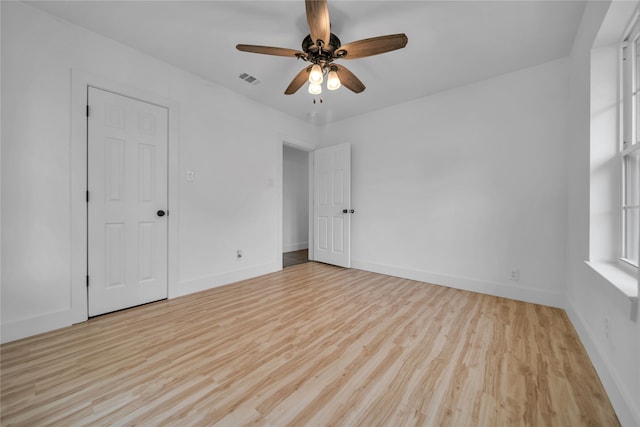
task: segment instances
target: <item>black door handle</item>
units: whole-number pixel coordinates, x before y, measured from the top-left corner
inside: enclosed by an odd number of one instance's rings
[[[164,210],[158,210],[157,212],[157,216],[162,217],[166,214]]]
[[[342,212],[343,213],[345,214],[350,213],[352,214],[356,212],[355,211],[354,209],[347,210],[349,209],[343,209]]]
[[[350,209],[349,213],[353,214],[354,212],[355,214],[355,210],[354,209]]]
[[[347,209],[343,209],[342,213],[347,214],[348,212],[348,210]]]

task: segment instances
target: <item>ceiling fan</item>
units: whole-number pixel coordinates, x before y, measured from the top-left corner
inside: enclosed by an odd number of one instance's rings
[[[365,85],[350,71],[345,67],[333,62],[339,59],[351,60],[376,55],[403,48],[407,45],[408,39],[404,33],[369,38],[356,41],[342,45],[338,37],[330,31],[330,22],[327,0],[305,0],[307,21],[311,32],[302,40],[302,51],[292,49],[266,46],[239,44],[235,47],[240,51],[278,56],[293,57],[311,63],[297,74],[286,89],[285,94],[290,95],[295,93],[305,82],[309,80],[309,92],[313,94],[321,93],[321,84],[327,74],[327,89],[336,91],[342,84],[355,93],[359,93],[365,90]]]

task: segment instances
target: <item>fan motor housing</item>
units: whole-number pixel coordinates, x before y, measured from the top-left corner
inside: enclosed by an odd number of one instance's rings
[[[307,35],[302,42],[302,50],[310,56],[319,56],[322,54],[314,49],[311,49],[316,45],[312,40],[310,35]],[[328,46],[323,46],[321,51],[332,53],[341,46],[341,42],[339,38],[334,34],[330,32],[330,38]]]

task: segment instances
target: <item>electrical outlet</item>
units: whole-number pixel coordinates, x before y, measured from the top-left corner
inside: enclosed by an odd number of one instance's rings
[[[519,269],[514,269],[509,272],[509,276],[510,280],[518,281],[519,279]]]
[[[191,170],[187,170],[186,173],[186,180],[191,182],[194,181],[195,177],[194,171]]]
[[[240,260],[242,258],[243,254],[242,250],[240,249],[238,249],[237,252],[237,259]]]

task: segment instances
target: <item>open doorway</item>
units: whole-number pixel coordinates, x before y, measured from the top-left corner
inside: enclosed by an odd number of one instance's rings
[[[309,153],[284,144],[283,149],[283,232],[282,238],[283,258],[283,268],[308,262],[309,230]]]

